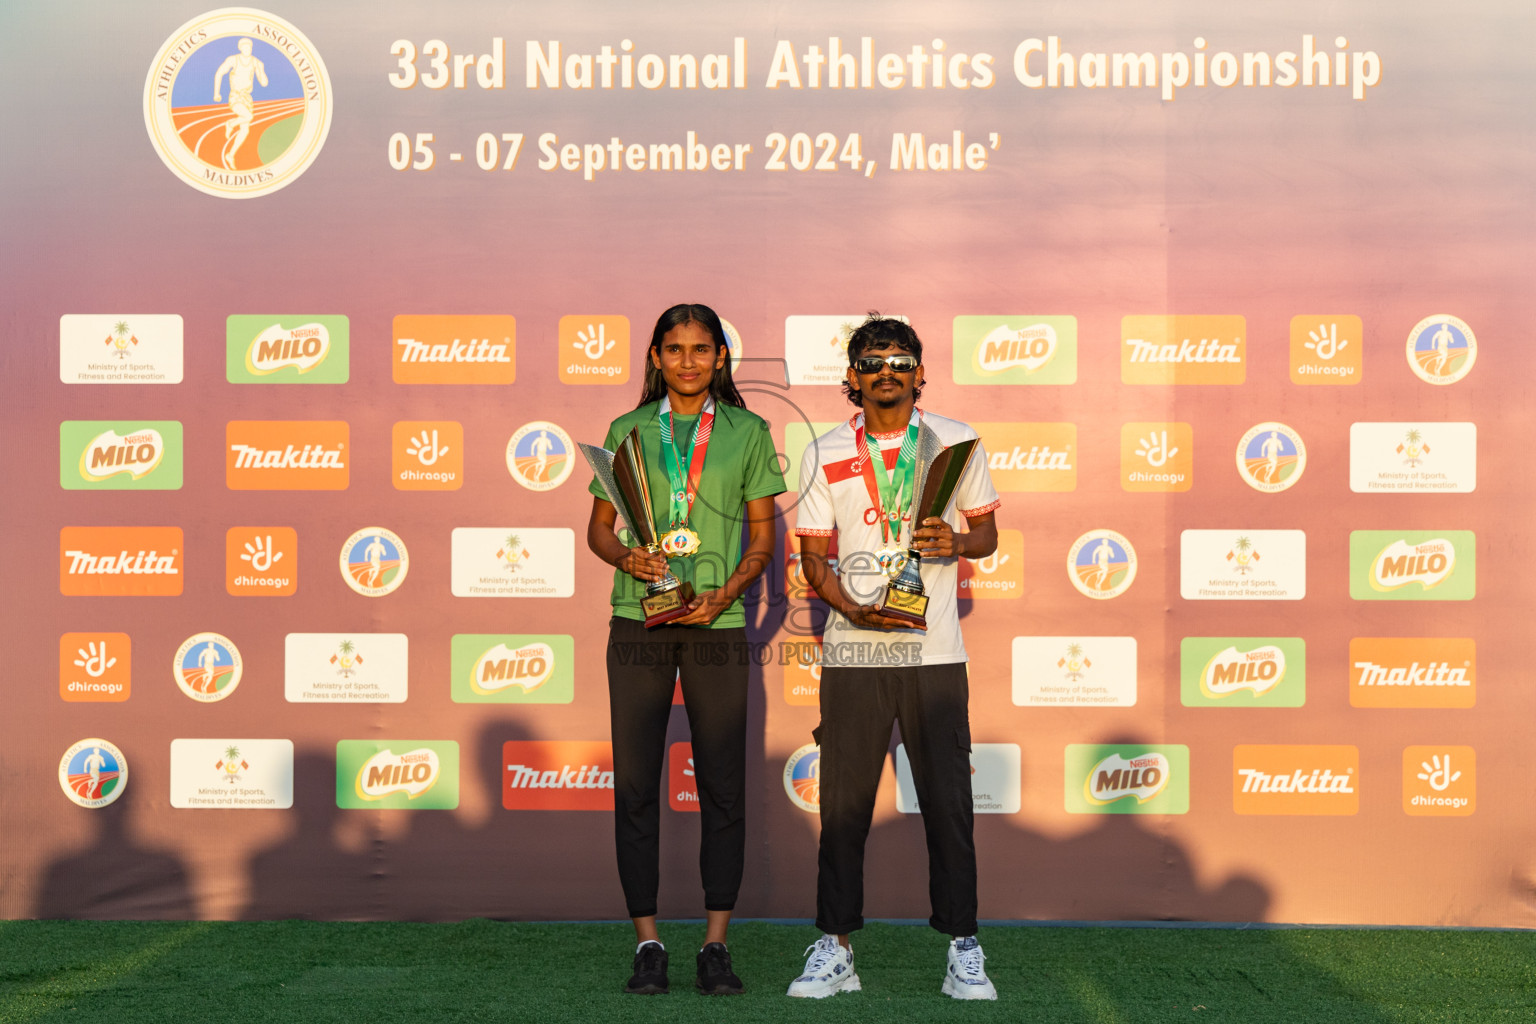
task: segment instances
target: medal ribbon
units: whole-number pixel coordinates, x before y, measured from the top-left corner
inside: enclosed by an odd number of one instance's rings
[[[670,527],[675,528],[686,525],[690,517],[692,505],[695,501],[710,438],[714,416],[714,399],[707,399],[686,446],[686,455],[681,458],[674,442],[670,397],[663,397],[658,414],[661,440],[665,454],[664,460],[670,487]],[[684,461],[688,466],[686,479],[681,468]]]
[[[856,442],[862,465],[862,475],[872,502],[876,506],[884,544],[893,545],[900,539],[902,519],[913,499],[917,440],[920,429],[920,414],[914,409],[909,425],[902,440],[894,472],[887,473],[883,453],[873,453],[866,437],[862,413],[858,416],[855,425]]]

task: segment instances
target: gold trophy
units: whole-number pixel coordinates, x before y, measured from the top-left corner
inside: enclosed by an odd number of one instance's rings
[[[923,424],[917,440],[915,494],[919,496],[911,508],[911,530],[916,531],[927,517],[941,517],[949,504],[978,443],[978,439],[968,439],[945,448],[927,424]],[[929,600],[920,575],[921,554],[912,542],[909,546],[901,569],[888,585],[877,609],[881,614],[926,627],[925,615]]]
[[[614,453],[603,448],[578,442],[578,446],[601,484],[608,500],[612,503],[636,541],[649,553],[662,554],[651,514],[652,507],[647,472],[637,427],[622,439]],[[660,579],[646,584],[646,595],[641,601],[645,627],[650,629],[682,616],[695,595],[692,584],[681,581],[669,571]]]

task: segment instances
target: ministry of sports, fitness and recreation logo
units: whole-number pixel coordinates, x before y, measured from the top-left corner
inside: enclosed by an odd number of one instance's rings
[[[1074,586],[1085,596],[1096,599],[1107,599],[1117,597],[1126,591],[1134,580],[1137,569],[1136,553],[1130,542],[1123,536],[1111,530],[1092,530],[1080,536],[1070,548],[1067,560],[1069,576]]]
[[[128,779],[128,768],[125,757],[116,746],[100,738],[86,738],[68,748],[61,759],[58,774],[61,787],[70,800],[79,806],[94,809],[112,803],[122,795]]]
[[[1411,331],[1406,342],[1406,354],[1410,368],[1417,377],[1428,383],[1439,385],[1454,384],[1466,376],[1476,362],[1477,354],[1477,342],[1471,328],[1463,321],[1453,316],[1439,314],[1422,319]]]
[[[1242,436],[1237,447],[1236,462],[1239,473],[1244,482],[1256,490],[1266,493],[1275,493],[1288,489],[1300,480],[1307,463],[1306,448],[1298,433],[1284,424],[1276,422],[1264,422],[1253,427]]]
[[[343,545],[340,556],[340,570],[349,587],[359,594],[371,597],[384,596],[393,592],[405,581],[409,567],[409,558],[403,541],[391,531],[380,527],[368,527],[353,533]]]
[[[145,83],[144,112],[150,139],[164,163],[186,183],[212,196],[247,198],[269,194],[289,184],[311,165],[325,142],[332,116],[332,92],[325,66],[314,46],[296,27],[270,13],[250,8],[222,8],[194,17],[171,35],[154,59]]]
[[[812,743],[798,748],[786,761],[783,776],[785,790],[790,800],[800,809],[812,813],[819,813],[819,794],[820,754],[818,744]]]
[[[513,479],[526,488],[536,491],[552,490],[564,482],[571,474],[574,464],[573,454],[575,445],[569,435],[556,424],[546,421],[533,421],[522,426],[512,435],[506,448],[506,465]]]
[[[218,702],[231,695],[239,684],[243,666],[239,651],[229,639],[217,633],[203,632],[189,637],[177,650],[173,665],[173,670],[177,684],[187,696],[200,702]]]

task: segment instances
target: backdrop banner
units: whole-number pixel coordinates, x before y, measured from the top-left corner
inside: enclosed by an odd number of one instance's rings
[[[638,402],[655,317],[679,301],[719,310],[747,407],[767,420],[792,489],[810,440],[854,414],[842,391],[848,334],[871,309],[909,320],[924,342],[924,408],[974,425],[1001,499],[997,553],[961,564],[957,593],[968,661],[982,918],[1536,926],[1536,753],[1526,733],[1536,702],[1524,673],[1530,508],[1532,266],[1536,264],[1536,13],[1507,1],[1223,5],[786,2],[757,8],[679,0],[643,7],[335,0],[267,9],[84,1],[4,5],[1,355],[7,496],[0,504],[8,668],[0,701],[0,918],[612,919],[625,915],[612,851],[613,766],[605,660],[612,571],[585,547],[591,473],[577,451]],[[816,866],[822,606],[800,573],[795,490],[779,496],[775,563],[745,599],[750,677],[748,853],[740,916],[811,918]],[[906,750],[893,734],[866,860],[869,917],[927,918],[925,848]],[[681,697],[667,729],[661,915],[699,917],[697,794]]]

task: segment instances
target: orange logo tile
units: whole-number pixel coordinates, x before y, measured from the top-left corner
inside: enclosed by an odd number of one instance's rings
[[[962,599],[1011,599],[1021,597],[1024,579],[1023,534],[1020,530],[998,529],[998,545],[993,554],[979,559],[960,559],[958,587],[958,596]]]
[[[1417,745],[1405,748],[1403,759],[1403,809],[1406,814],[1416,816],[1469,816],[1476,810],[1476,760],[1474,748],[1467,746]]]
[[[344,421],[230,421],[226,428],[226,483],[231,490],[345,490],[348,486],[351,457],[348,424]]]
[[[395,488],[402,490],[456,490],[462,487],[464,472],[464,437],[462,425],[454,421],[401,421],[394,424],[392,434],[392,481]]]
[[[1351,639],[1349,651],[1350,705],[1364,708],[1470,708],[1475,706],[1477,677],[1476,642],[1470,638],[1357,638]]]
[[[1233,757],[1234,770],[1233,779],[1234,809],[1239,814],[1268,815],[1354,815],[1359,809],[1359,751],[1355,746],[1331,745],[1237,745]]]
[[[1351,385],[1360,383],[1363,378],[1363,329],[1360,317],[1351,315],[1296,315],[1290,322],[1290,377],[1293,383],[1305,385]]]
[[[1122,383],[1140,385],[1235,385],[1244,383],[1246,375],[1246,322],[1244,317],[1231,315],[1197,316],[1138,315],[1122,317]]]
[[[183,590],[183,531],[176,527],[63,527],[60,532],[60,592],[66,596],[178,596]]]
[[[296,593],[298,561],[296,529],[287,527],[233,527],[226,532],[226,591],[233,596],[288,596]]]
[[[393,320],[392,364],[394,382],[404,384],[511,384],[516,376],[515,317],[503,315],[398,315]]]
[[[995,487],[999,492],[1063,492],[1075,490],[1077,485],[1077,431],[1074,423],[994,423],[973,424],[986,450],[990,474]]]
[[[510,810],[612,810],[614,806],[613,760],[611,743],[604,741],[510,741],[503,744],[503,807]]]
[[[560,318],[558,345],[558,376],[563,383],[580,385],[595,384],[622,384],[628,381],[630,373],[630,330],[628,318],[624,316],[568,315]]]
[[[1193,432],[1190,424],[1179,422],[1130,422],[1121,426],[1120,483],[1123,490],[1130,492],[1180,492],[1190,490],[1193,480]]]
[[[59,647],[59,682],[61,699],[72,702],[120,702],[128,699],[131,692],[131,642],[127,633],[63,633]]]

